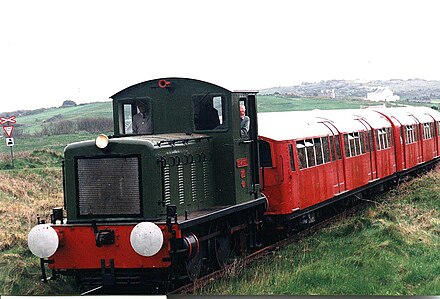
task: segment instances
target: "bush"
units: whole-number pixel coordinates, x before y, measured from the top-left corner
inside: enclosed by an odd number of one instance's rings
[[[108,132],[113,130],[113,122],[111,118],[81,118],[75,121],[67,120],[58,121],[51,123],[45,124],[40,134],[45,136],[54,135],[72,134],[81,131],[89,132],[93,133],[98,132]]]

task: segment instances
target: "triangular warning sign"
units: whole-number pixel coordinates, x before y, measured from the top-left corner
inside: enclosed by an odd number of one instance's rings
[[[8,137],[12,137],[11,136],[14,126],[3,126],[3,129],[8,136]]]

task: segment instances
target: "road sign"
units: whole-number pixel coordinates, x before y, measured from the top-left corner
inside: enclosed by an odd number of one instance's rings
[[[9,148],[10,147],[14,146],[14,138],[6,138],[6,144]]]
[[[3,130],[4,130],[8,137],[11,137],[12,132],[14,128],[14,126],[3,126]]]
[[[0,124],[4,124],[8,122],[12,123],[16,123],[16,116],[13,116],[9,117],[0,117]]]

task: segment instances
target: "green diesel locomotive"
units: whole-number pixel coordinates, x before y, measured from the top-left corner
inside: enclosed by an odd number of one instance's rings
[[[226,265],[230,257],[258,247],[262,216],[266,207],[266,199],[260,192],[257,129],[256,91],[231,91],[203,81],[181,78],[162,78],[133,85],[113,95],[114,136],[99,135],[95,140],[73,143],[66,147],[63,167],[65,208],[54,208],[50,224],[40,223],[29,233],[29,249],[40,258],[43,277],[46,281],[46,266],[52,270],[52,277],[59,275],[74,275],[84,286],[119,285],[172,285],[180,281],[196,279],[204,271]],[[240,116],[240,106],[247,113]],[[247,124],[242,124],[245,117]]]

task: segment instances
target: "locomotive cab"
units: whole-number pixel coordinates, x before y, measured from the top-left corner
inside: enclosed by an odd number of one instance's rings
[[[214,174],[211,178],[215,187],[215,205],[232,205],[246,202],[260,197],[259,188],[258,163],[256,93],[255,91],[246,91],[232,92],[219,86],[197,80],[178,78],[167,78],[165,79],[147,81],[130,87],[112,96],[114,111],[114,127],[115,137],[132,136],[133,138],[140,135],[133,131],[133,121],[135,116],[139,111],[137,107],[139,103],[145,104],[148,108],[151,120],[151,134],[155,136],[165,134],[179,134],[189,137],[199,135],[205,135],[212,140],[212,152],[207,155],[212,156]],[[249,120],[248,132],[243,133],[241,129],[240,106],[246,107],[246,116]]]

